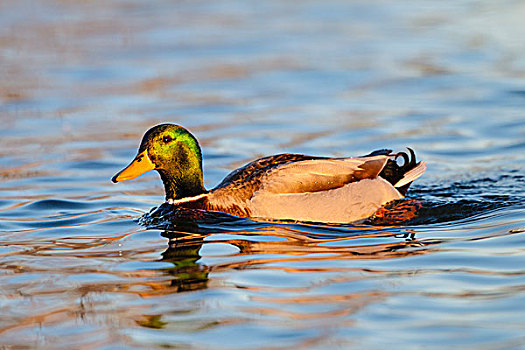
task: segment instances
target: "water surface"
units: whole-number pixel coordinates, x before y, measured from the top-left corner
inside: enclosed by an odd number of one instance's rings
[[[325,1],[241,3],[230,1],[155,2],[125,1],[5,1],[0,3],[0,348],[97,349],[135,348],[250,349],[302,348],[411,349],[427,348],[516,349],[525,347],[525,235],[524,193],[525,125],[524,5],[515,1]],[[268,223],[206,213],[187,213],[155,219],[146,213],[163,202],[162,184],[155,172],[115,186],[109,179],[134,157],[141,135],[152,125],[168,121],[186,126],[197,136],[203,148],[206,187],[216,186],[228,172],[257,157],[286,151],[331,156],[361,155],[384,147],[400,150],[411,146],[430,165],[426,174],[412,186],[409,197],[423,202],[419,217],[401,226]]]

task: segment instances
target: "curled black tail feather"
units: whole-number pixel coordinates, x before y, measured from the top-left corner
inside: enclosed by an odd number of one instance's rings
[[[384,149],[375,151],[366,156],[386,155],[391,157],[381,172],[379,176],[380,176],[388,181],[393,185],[403,178],[404,174],[414,168],[419,164],[416,160],[416,156],[414,151],[410,148],[407,147],[409,153],[403,152],[399,152],[395,154],[392,153],[392,150]],[[402,194],[405,195],[410,185],[410,183],[396,189]],[[399,165],[396,160],[400,157],[403,158],[403,164]]]

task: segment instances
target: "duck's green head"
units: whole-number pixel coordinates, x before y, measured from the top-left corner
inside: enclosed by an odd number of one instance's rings
[[[197,195],[204,192],[202,168],[202,157],[199,145],[195,137],[183,127],[173,124],[160,124],[148,130],[143,137],[136,157],[127,167],[118,173],[112,178],[112,182],[131,180],[150,170],[158,170],[164,184],[166,193],[166,199],[178,199]]]

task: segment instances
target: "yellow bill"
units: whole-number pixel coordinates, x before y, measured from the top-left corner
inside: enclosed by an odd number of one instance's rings
[[[115,183],[119,181],[124,181],[133,179],[139,176],[148,171],[155,169],[155,165],[151,161],[147,153],[147,149],[141,153],[137,155],[133,161],[125,168],[116,174],[111,180]]]

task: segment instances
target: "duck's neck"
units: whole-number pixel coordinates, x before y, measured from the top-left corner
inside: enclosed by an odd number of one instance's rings
[[[183,144],[174,152],[173,157],[168,163],[160,169],[157,169],[164,184],[166,200],[173,199],[175,200],[187,197],[192,197],[206,192],[203,183],[202,156],[198,144],[193,150]]]
[[[165,188],[165,196],[166,200],[173,199],[179,199],[187,197],[192,197],[207,192],[203,185],[202,174],[202,170],[198,173],[193,173],[177,171],[158,170]]]

